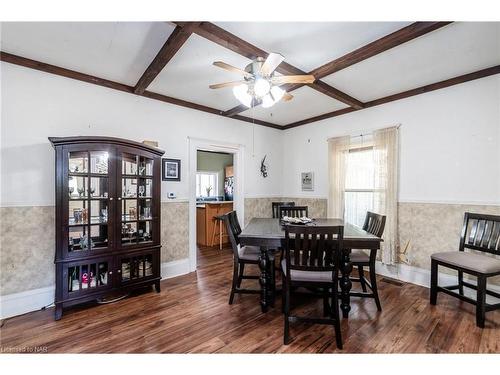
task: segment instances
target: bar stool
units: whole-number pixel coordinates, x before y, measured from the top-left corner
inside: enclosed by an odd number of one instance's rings
[[[219,247],[221,251],[223,247],[223,241],[224,237],[228,238],[229,237],[227,233],[226,232],[224,222],[224,215],[217,215],[219,216],[214,216],[213,218],[215,222],[214,229],[212,237],[211,245],[213,248],[215,241],[216,236],[219,240]]]

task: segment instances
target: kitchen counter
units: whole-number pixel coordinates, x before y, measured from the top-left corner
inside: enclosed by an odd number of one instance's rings
[[[196,217],[197,233],[197,244],[204,246],[213,246],[220,242],[217,236],[214,239],[214,231],[218,234],[219,227],[216,228],[217,221],[213,217],[225,214],[233,210],[233,201],[206,201],[196,205],[197,211]],[[228,242],[227,236],[223,236],[223,244]],[[224,234],[225,232],[225,227],[223,226]]]
[[[233,204],[233,201],[207,201],[209,202],[197,203],[196,206],[198,208],[205,208],[207,204],[208,205],[216,205]]]

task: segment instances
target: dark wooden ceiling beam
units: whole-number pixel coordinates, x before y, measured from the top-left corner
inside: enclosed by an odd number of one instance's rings
[[[268,52],[263,50],[210,22],[201,22],[198,26],[194,28],[193,32],[207,39],[247,58],[253,60],[259,57],[267,58]],[[362,102],[330,86],[323,82],[316,81],[308,86],[333,98],[356,108],[363,108]],[[282,62],[277,68],[276,71],[284,75],[301,75],[307,73],[297,68],[286,62]],[[238,106],[225,112],[235,115],[238,110],[247,108]],[[184,22],[174,22],[178,26],[184,27],[188,24]]]
[[[313,70],[309,73],[320,79],[379,54],[390,49],[394,48],[411,40],[429,33],[450,24],[451,22],[416,22],[385,36],[340,57]],[[295,90],[303,86],[303,84],[290,84],[283,88],[288,92]]]
[[[419,37],[450,24],[452,22],[416,22],[385,36],[368,44],[319,67],[308,73],[313,75],[318,79],[324,77],[367,59]]]
[[[495,66],[484,69],[427,85],[388,96],[374,100],[365,103],[365,109],[414,96],[444,88],[463,83],[493,75],[500,74],[500,65]],[[285,125],[283,129],[288,129],[296,127],[349,113],[360,110],[351,107],[327,113]]]
[[[139,94],[134,92],[134,87],[68,69],[49,64],[19,56],[5,52],[0,51],[0,61],[9,63],[72,79],[128,93],[171,104],[180,106],[205,112],[225,117],[282,130],[282,126],[264,121],[253,119],[243,116],[235,116],[231,117],[224,115],[224,111],[194,103],[149,91],[145,91]]]
[[[354,105],[352,103],[353,98],[344,93],[325,84],[319,80],[324,77],[374,56],[404,43],[450,24],[452,22],[416,22],[370,43],[319,67],[308,73],[288,73],[291,74],[313,74],[317,80],[311,87],[325,94],[338,100],[342,97],[341,101],[357,109],[364,107],[360,101]],[[289,84],[282,87],[285,91],[290,92],[304,86],[304,84]],[[225,112],[233,115],[246,109],[246,107],[237,106]]]
[[[197,26],[200,23],[185,23],[184,27],[177,26],[162,47],[156,56],[142,75],[138,81],[134,88],[134,93],[138,94],[142,94],[161,71],[188,39],[193,32],[193,28]]]

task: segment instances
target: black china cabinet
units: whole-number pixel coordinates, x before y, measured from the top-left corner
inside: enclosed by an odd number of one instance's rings
[[[56,225],[56,249],[55,258],[56,272],[55,319],[59,320],[65,307],[93,300],[102,300],[114,295],[123,294],[132,289],[154,285],[157,292],[160,292],[160,221],[161,157],[164,152],[156,148],[137,142],[116,138],[84,136],[80,137],[48,138],[55,149]]]

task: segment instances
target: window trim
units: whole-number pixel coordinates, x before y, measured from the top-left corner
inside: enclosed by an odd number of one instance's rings
[[[218,196],[219,182],[219,176],[220,172],[216,171],[202,170],[201,170],[196,171],[195,181],[198,174],[206,174],[215,175],[215,186],[212,192],[217,193],[212,195],[214,196]],[[195,195],[198,197],[206,197],[208,196],[202,195]],[[197,183],[196,185],[196,191],[197,189]]]

